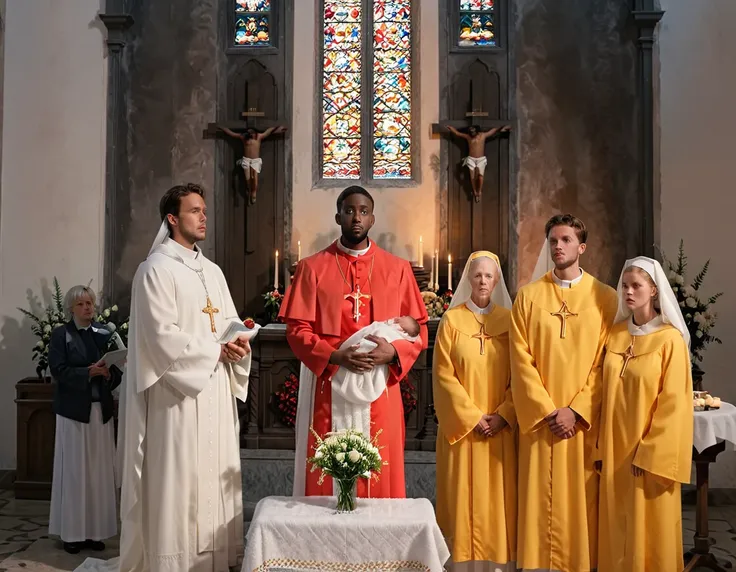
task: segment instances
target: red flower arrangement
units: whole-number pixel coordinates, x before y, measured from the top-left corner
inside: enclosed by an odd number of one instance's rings
[[[276,322],[278,319],[278,315],[284,295],[280,293],[277,289],[275,289],[263,295],[264,301],[264,307],[268,315],[270,322]]]
[[[417,408],[416,389],[407,375],[400,383],[400,388],[405,419]]]
[[[281,388],[272,394],[270,403],[273,411],[281,424],[291,428],[295,427],[299,387],[299,379],[294,373],[290,373],[282,385]]]

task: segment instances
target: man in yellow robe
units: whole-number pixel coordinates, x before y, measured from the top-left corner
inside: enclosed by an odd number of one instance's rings
[[[440,324],[434,347],[433,381],[434,403],[439,425],[436,450],[437,476],[437,521],[451,548],[452,556],[452,572],[516,572],[516,418],[511,397],[508,339],[511,303],[496,254],[481,250],[470,256],[452,301]]]
[[[554,269],[535,281],[520,289],[513,307],[510,337],[512,379],[511,384],[519,428],[519,452],[517,565],[523,570],[571,572],[587,572],[596,568],[597,558],[598,478],[593,465],[601,398],[600,383],[602,349],[616,313],[617,299],[615,291],[581,270],[578,259],[586,250],[587,231],[582,221],[570,215],[557,215],[548,221],[545,231]]]

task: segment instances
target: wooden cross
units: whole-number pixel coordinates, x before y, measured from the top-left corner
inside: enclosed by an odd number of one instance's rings
[[[214,314],[219,313],[219,309],[213,306],[210,299],[208,295],[206,307],[202,309],[202,313],[208,314],[210,320],[211,328],[212,333],[216,333],[216,330],[214,318]]]
[[[432,134],[441,134],[449,132],[447,127],[451,126],[457,129],[463,129],[475,125],[479,126],[482,131],[486,131],[494,127],[503,127],[509,125],[513,121],[500,119],[489,119],[489,112],[485,109],[484,102],[485,98],[483,82],[479,80],[473,81],[471,78],[470,85],[470,110],[465,113],[465,119],[455,120],[443,120],[432,124]]]
[[[485,324],[481,324],[479,333],[470,336],[475,339],[479,339],[480,343],[480,355],[485,355],[485,341],[492,339],[492,336],[488,335],[485,330]]]
[[[630,360],[635,357],[633,350],[634,347],[635,337],[632,337],[631,343],[623,355],[624,363],[620,375],[622,379],[628,366]]]
[[[551,313],[552,316],[557,316],[561,318],[561,327],[560,338],[565,340],[566,334],[566,322],[567,318],[579,316],[577,315],[579,314],[570,312],[566,301],[563,301],[562,305],[559,311]]]
[[[360,307],[364,304],[361,299],[363,298],[370,299],[370,295],[362,294],[360,290],[360,286],[358,284],[356,291],[353,292],[344,296],[345,299],[351,299],[354,305],[354,314],[353,316],[355,321],[358,322],[362,315],[360,311]]]

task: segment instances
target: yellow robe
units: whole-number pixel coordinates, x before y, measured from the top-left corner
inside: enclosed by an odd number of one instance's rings
[[[625,321],[614,327],[607,343],[604,365],[604,393],[598,450],[602,464],[600,497],[599,545],[599,572],[619,572],[680,571],[684,569],[682,540],[680,483],[689,483],[690,477],[693,430],[692,385],[687,346],[678,331],[669,324],[651,334],[635,337],[633,352],[622,379],[623,355],[633,340]],[[643,476],[635,477],[630,473],[632,464],[646,471]]]
[[[475,315],[464,305],[446,312],[439,326],[434,348],[433,379],[434,404],[439,424],[436,451],[437,521],[450,546],[454,562],[481,561],[490,562],[504,570],[515,570],[516,542],[516,418],[511,397],[508,337],[510,310],[497,306],[487,315]],[[483,414],[500,414],[510,424],[494,437],[487,438],[473,431]],[[479,321],[485,325],[485,333],[493,337],[485,341],[484,355],[480,355],[480,339],[471,337],[480,333]]]
[[[524,570],[555,570],[567,572],[586,572],[595,568],[597,560],[598,477],[593,467],[600,403],[600,382],[603,347],[617,308],[616,292],[586,273],[572,288],[561,289],[553,280],[551,271],[538,280],[520,289],[513,307],[510,335],[513,398],[519,426],[519,453],[517,566]],[[545,419],[552,411],[569,406],[582,417],[572,438],[563,440],[553,435]],[[577,315],[567,317],[565,338],[561,338],[562,317],[551,315],[560,311],[564,300],[567,304],[567,311]]]

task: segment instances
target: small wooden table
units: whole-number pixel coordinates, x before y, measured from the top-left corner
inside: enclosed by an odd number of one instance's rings
[[[694,548],[685,554],[686,566],[684,572],[689,572],[699,568],[703,568],[718,572],[727,572],[724,568],[719,565],[716,558],[709,550],[712,543],[709,534],[708,501],[709,475],[709,465],[716,461],[716,457],[725,450],[726,441],[722,441],[698,453],[693,447],[693,461],[696,466],[696,482],[697,490],[696,513],[696,531],[694,537]]]

